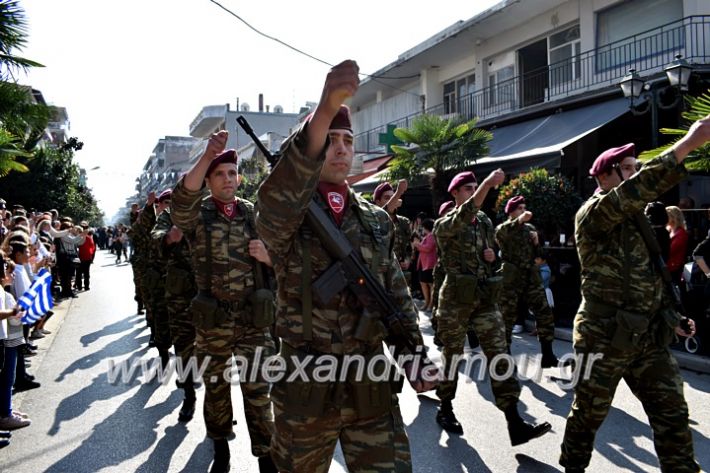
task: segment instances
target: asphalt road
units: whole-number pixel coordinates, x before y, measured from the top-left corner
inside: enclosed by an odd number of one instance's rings
[[[91,290],[70,301],[61,302],[48,326],[54,333],[38,342],[40,354],[34,358],[30,370],[42,384],[41,388],[15,396],[15,407],[31,415],[32,426],[14,432],[11,446],[0,450],[0,472],[73,472],[207,472],[212,457],[211,442],[205,439],[205,430],[200,413],[204,389],[198,390],[198,415],[188,424],[179,423],[176,416],[183,398],[172,380],[162,384],[139,377],[131,382],[108,382],[109,362],[139,359],[150,362],[158,353],[147,349],[148,334],[143,317],[136,315],[130,264],[115,265],[113,257],[101,250],[92,269]],[[557,369],[545,371],[539,381],[524,381],[521,399],[524,417],[549,421],[554,428],[550,434],[520,447],[510,447],[502,413],[495,408],[488,381],[476,382],[462,374],[454,406],[465,432],[463,436],[451,436],[441,431],[434,419],[438,403],[429,396],[418,396],[406,386],[401,398],[403,414],[410,438],[415,472],[561,472],[557,460],[566,418],[572,399],[572,392],[561,388],[550,376],[562,376]],[[589,472],[659,472],[650,429],[641,406],[622,381],[610,414],[599,432]],[[690,407],[696,454],[703,470],[710,470],[710,376],[683,370],[686,397]],[[233,472],[258,472],[256,461],[251,455],[242,410],[236,408],[236,438],[230,442]],[[513,352],[517,355],[537,353],[537,342],[528,333],[515,338]],[[342,457],[337,451],[330,472],[346,472]],[[560,354],[571,351],[569,342],[557,341],[554,348]],[[422,315],[422,328],[433,347],[428,319]],[[233,406],[241,406],[241,391],[233,389]]]

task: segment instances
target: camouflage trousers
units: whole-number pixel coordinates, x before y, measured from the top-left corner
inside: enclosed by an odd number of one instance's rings
[[[462,355],[466,333],[471,328],[475,331],[479,339],[482,350],[489,362],[499,355],[508,355],[508,347],[505,337],[505,330],[502,316],[495,304],[480,301],[473,305],[464,305],[456,301],[455,287],[445,282],[440,292],[437,334],[443,344],[442,355],[446,379],[439,384],[436,391],[439,399],[449,401],[454,399],[457,385],[458,370],[451,367],[451,362]],[[521,389],[513,369],[513,375],[498,380],[491,378],[491,386],[497,407],[503,411],[517,403]],[[509,361],[507,357],[498,359],[495,365],[495,372],[501,375],[509,371]]]
[[[141,274],[139,269],[138,269],[136,264],[132,264],[133,275],[134,287],[135,288],[134,299],[139,305],[143,305],[143,300],[141,291],[140,287],[141,283]]]
[[[519,269],[506,263],[503,267],[503,283],[499,301],[502,315],[505,322],[506,338],[509,347],[512,340],[512,329],[518,316],[518,309],[521,302],[534,313],[536,321],[538,340],[552,342],[554,338],[554,315],[548,304],[541,277],[537,265],[527,269]]]
[[[373,418],[359,419],[347,394],[341,408],[329,408],[323,415],[316,417],[304,416],[286,409],[286,389],[282,382],[274,386],[272,394],[276,430],[272,438],[271,451],[272,457],[280,473],[328,473],[336,445],[339,440],[344,456],[348,471],[353,473],[362,472],[387,473],[408,473],[412,471],[411,457],[409,443],[400,410],[397,396],[393,394],[391,411]]]
[[[169,323],[169,330],[176,355],[180,358],[183,367],[188,366],[189,360],[195,353],[195,347],[196,331],[192,319],[192,314],[189,310],[191,299],[195,296],[192,292],[185,294],[173,294],[166,292],[167,307]]]
[[[201,366],[205,357],[210,356],[204,376],[206,392],[203,411],[208,437],[215,439],[225,439],[233,433],[232,421],[233,415],[230,381],[236,381],[236,377],[230,378],[230,371],[232,355],[248,360],[248,373],[244,373],[244,379],[240,379],[244,411],[251,442],[253,455],[259,457],[268,454],[273,430],[273,418],[270,395],[270,384],[262,380],[259,371],[254,372],[258,376],[252,377],[257,349],[260,354],[260,363],[275,353],[274,344],[268,329],[257,329],[245,326],[233,319],[209,329],[197,327],[196,340],[196,352]]]
[[[692,435],[689,427],[688,410],[683,393],[683,381],[677,363],[667,347],[659,347],[648,338],[637,348],[621,352],[609,346],[608,330],[602,327],[603,323],[595,326],[588,321],[590,315],[583,305],[575,320],[575,353],[584,356],[580,374],[590,370],[588,379],[581,378],[576,387],[571,411],[568,417],[561,450],[560,464],[564,466],[586,468],[590,461],[596,432],[608,413],[619,381],[623,378],[633,393],[641,402],[654,434],[654,444],[663,472],[685,473],[700,472],[700,466],[695,462]],[[592,353],[604,354],[603,358],[594,360],[591,369],[588,355]],[[578,327],[579,320],[585,320],[584,327]]]
[[[136,286],[136,294],[134,297],[138,303],[138,298],[143,303],[145,311],[145,317],[147,325],[151,328],[151,335],[153,331],[153,313],[149,305],[149,293],[146,285],[144,269],[143,267],[136,264],[133,265],[134,279],[134,283]]]
[[[152,314],[152,323],[155,346],[160,350],[168,350],[172,345],[172,340],[170,328],[169,312],[165,295],[165,285],[160,284],[148,291],[150,293],[147,304]]]

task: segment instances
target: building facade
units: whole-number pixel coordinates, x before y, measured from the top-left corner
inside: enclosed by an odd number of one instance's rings
[[[582,193],[592,192],[592,184],[585,180],[586,171],[600,149],[633,141],[642,149],[649,149],[659,138],[657,128],[678,125],[681,105],[677,90],[669,90],[664,70],[680,54],[693,68],[689,93],[696,94],[710,89],[710,2],[703,0],[548,0],[522,1],[506,0],[466,21],[460,21],[400,55],[398,59],[363,81],[351,103],[356,137],[356,150],[363,153],[384,152],[379,135],[386,132],[387,124],[405,128],[421,113],[479,119],[480,126],[494,131],[489,156],[479,160],[473,169],[483,172],[498,166],[512,174],[536,165],[558,170],[572,178]],[[636,102],[631,110],[629,101],[622,96],[619,84],[631,68],[646,80],[651,92],[663,90],[664,94],[654,92],[656,104]],[[654,113],[642,113],[652,107]]]

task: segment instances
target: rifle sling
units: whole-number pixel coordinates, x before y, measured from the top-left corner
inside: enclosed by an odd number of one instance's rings
[[[308,342],[312,341],[312,334],[313,330],[312,321],[312,309],[313,311],[311,280],[312,276],[311,257],[312,233],[308,225],[301,225],[302,243],[302,304],[303,326],[303,340]]]

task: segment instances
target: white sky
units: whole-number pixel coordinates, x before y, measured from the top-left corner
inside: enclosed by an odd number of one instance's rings
[[[79,165],[89,170],[88,183],[109,220],[134,191],[135,180],[159,139],[167,135],[189,136],[189,125],[204,106],[229,103],[234,110],[237,97],[257,109],[259,92],[264,94],[265,105],[282,105],[285,112],[295,112],[307,101],[317,101],[328,67],[258,35],[209,0],[125,0],[118,2],[94,0],[22,0],[29,25],[28,47],[16,54],[42,63],[47,67],[33,70],[21,81],[40,90],[49,104],[66,107],[71,124],[70,134],[84,142],[84,149],[76,154]],[[465,20],[495,4],[498,0],[440,0],[436,1],[364,0],[357,2],[262,0],[257,1],[219,0],[224,5],[258,29],[332,64],[351,58],[359,62],[361,72],[372,73],[397,59],[398,55],[459,20]]]

